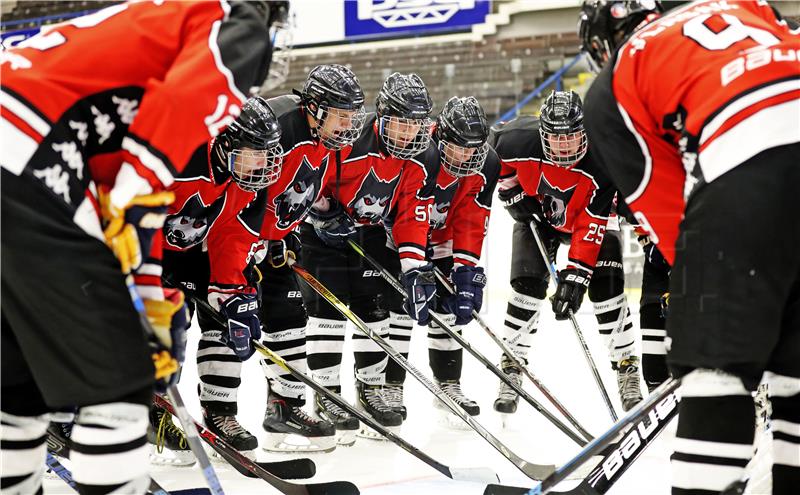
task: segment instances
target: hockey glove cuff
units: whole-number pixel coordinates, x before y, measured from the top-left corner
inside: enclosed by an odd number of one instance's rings
[[[253,354],[255,350],[251,343],[252,339],[260,340],[261,336],[261,326],[259,318],[259,302],[256,294],[237,294],[230,297],[221,304],[220,311],[227,321],[228,327],[227,332],[222,331],[222,339],[242,361],[249,359]]]

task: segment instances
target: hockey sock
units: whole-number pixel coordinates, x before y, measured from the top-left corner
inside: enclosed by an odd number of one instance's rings
[[[389,341],[393,348],[399,352],[403,357],[407,359],[409,354],[410,343],[413,326],[413,321],[409,315],[394,312],[390,312],[389,331]],[[394,360],[390,359],[387,364],[386,373],[386,379],[387,383],[403,384],[405,380],[406,374],[405,370],[398,364]]]
[[[666,336],[666,323],[659,304],[648,304],[640,307],[640,324],[642,336],[642,362],[643,376],[650,391],[665,381],[669,375],[666,360],[666,350],[664,341]]]
[[[504,339],[517,358],[525,362],[537,329],[541,305],[543,300],[517,291],[513,288],[508,303],[504,326]]]
[[[42,493],[41,483],[44,470],[46,453],[46,431],[49,424],[49,418],[48,414],[36,416],[19,416],[1,412],[0,438],[2,442],[0,450],[0,464],[2,468],[2,477],[0,481],[3,492],[38,494]]]
[[[306,354],[305,327],[298,327],[273,331],[264,333],[263,344],[283,358],[291,366],[301,372],[306,373]],[[278,396],[289,401],[294,405],[301,406],[305,403],[305,385],[287,371],[267,358],[262,358],[260,362],[271,391]]]
[[[609,357],[613,365],[634,354],[635,334],[625,294],[624,293],[609,299],[593,302],[594,312],[598,322],[599,332],[602,336],[608,350]]]
[[[221,341],[222,332],[218,330],[203,330],[198,347],[197,360],[199,379],[199,397],[202,405],[215,411],[227,415],[235,415],[237,411],[237,394],[241,381],[240,373],[242,365],[241,361],[229,347]]]
[[[776,495],[786,495],[795,493],[800,485],[800,378],[774,374],[767,371],[766,376],[768,381],[770,398],[772,405],[772,419],[771,424],[773,437],[772,450],[773,457],[772,478],[772,493]]]
[[[384,385],[386,380],[386,369],[389,358],[387,354],[372,340],[361,332],[357,331],[353,336],[353,345],[355,365],[355,373],[358,380],[369,385]],[[366,322],[367,326],[375,333],[385,339],[389,337],[389,318],[385,318],[381,320],[373,322]]]
[[[429,360],[432,371],[435,378],[440,381],[453,380],[460,380],[463,361],[463,350],[459,344],[448,334],[435,323],[431,322],[428,327]],[[455,319],[455,315],[449,314],[435,313],[441,320],[451,328],[460,334],[462,327],[454,325]]]
[[[681,389],[682,399],[679,406],[679,419],[674,452],[671,457],[672,475],[672,494],[677,495],[717,495],[732,483],[740,479],[753,453],[755,422],[754,404],[751,395],[746,389],[739,378],[718,370],[702,370],[684,377]]]
[[[342,351],[345,337],[346,321],[321,318],[311,316],[308,320],[306,331],[306,342],[308,367],[311,371],[311,375],[314,380],[327,387],[340,387],[340,370],[342,358]]]
[[[73,464],[73,476],[81,494],[134,493],[144,493],[149,484],[149,458],[150,448],[147,442],[148,406],[139,403],[123,402],[114,402],[105,404],[81,407],[76,418],[76,422],[70,438],[71,453],[70,458]]]

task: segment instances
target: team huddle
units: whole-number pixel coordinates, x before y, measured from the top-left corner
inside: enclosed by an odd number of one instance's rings
[[[414,326],[427,328],[430,367],[437,388],[471,418],[481,413],[478,403],[463,392],[461,329],[481,310],[488,274],[479,266],[495,193],[514,221],[509,296],[502,337],[508,349],[497,366],[503,376],[493,408],[499,413],[514,414],[541,312],[551,310],[558,321],[573,318],[588,294],[626,412],[642,401],[641,376],[650,392],[670,378],[683,379],[672,493],[718,494],[739,478],[753,452],[753,393],[764,375],[770,378],[774,435],[773,493],[787,493],[800,484],[800,308],[800,238],[793,192],[800,183],[800,38],[767,2],[695,2],[664,14],[657,1],[584,1],[580,37],[599,73],[584,103],[574,91],[551,91],[536,117],[522,116],[492,127],[476,97],[452,96],[438,114],[424,81],[416,74],[391,73],[379,89],[374,113],[366,113],[364,90],[351,69],[333,63],[312,68],[301,90],[267,99],[250,92],[264,81],[270,64],[269,26],[286,13],[284,2],[207,2],[123,3],[48,30],[4,56],[2,94],[3,329],[2,334],[3,494],[40,491],[46,436],[54,435],[70,445],[76,484],[81,493],[143,493],[148,485],[147,460],[186,466],[196,462],[185,435],[151,398],[178,382],[193,314],[202,333],[197,351],[198,389],[205,427],[239,451],[253,456],[260,443],[237,419],[242,364],[264,346],[282,359],[259,355],[268,390],[263,423],[267,442],[259,447],[272,452],[332,451],[338,446],[384,438],[325,394],[315,393],[310,406],[297,370],[336,395],[342,392],[341,362],[347,324],[354,314],[369,331],[352,335],[357,406],[382,427],[397,429],[410,414],[403,395],[407,369],[376,342],[376,335],[406,359]],[[634,325],[625,292],[620,222],[632,224],[645,251],[639,326]],[[734,65],[739,50],[774,52],[771,63]],[[96,62],[106,56],[98,39],[121,39],[112,68]],[[549,300],[546,293],[560,245],[569,251]],[[707,70],[661,73],[668,59]],[[297,271],[307,272],[348,309],[337,306]],[[148,65],[136,61],[145,44],[153,51]],[[764,257],[765,224],[775,243]],[[157,33],[147,27],[155,21],[170,27]]]

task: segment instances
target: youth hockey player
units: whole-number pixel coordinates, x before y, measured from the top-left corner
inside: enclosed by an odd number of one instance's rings
[[[766,2],[732,1],[690,3],[646,24],[659,11],[652,1],[597,1],[584,3],[580,24],[583,47],[603,69],[587,95],[587,129],[602,165],[672,268],[667,333],[669,340],[668,362],[673,376],[684,377],[672,474],[673,494],[717,494],[741,477],[753,451],[754,411],[752,396],[763,376],[768,380],[773,406],[772,494],[794,493],[800,485],[800,274],[800,223],[796,218],[800,147],[800,65],[797,60],[800,39]]]
[[[368,263],[345,243],[351,237],[382,264],[397,256],[403,271],[403,282],[415,304],[409,308],[411,317],[425,325],[429,317],[429,302],[435,288],[431,264],[425,262],[425,248],[428,232],[428,218],[438,167],[438,153],[430,145],[430,114],[433,104],[424,83],[417,75],[394,73],[386,79],[376,100],[376,114],[369,117],[348,158],[342,161],[336,181],[329,184],[322,199],[311,212],[308,223],[301,225],[301,236],[308,270],[341,299],[379,335],[387,337],[389,329],[387,299],[394,291]],[[314,378],[327,387],[340,392],[340,368],[346,321],[330,304],[308,288],[303,293],[310,315],[307,329],[308,341],[308,364]],[[384,393],[385,375],[388,357],[376,344],[360,333],[353,335],[357,395],[359,404],[382,425],[396,427],[402,423],[402,415],[391,408]],[[358,429],[358,421],[319,395],[314,406],[318,412],[335,423],[341,431]],[[389,224],[397,252],[388,247],[386,228]]]
[[[170,207],[164,229],[165,247],[163,267],[165,281],[209,302],[228,322],[228,328],[220,329],[212,316],[202,309],[198,310],[198,321],[203,334],[197,356],[198,370],[201,380],[211,388],[225,384],[215,382],[215,374],[219,369],[236,368],[254,352],[249,339],[260,337],[256,275],[253,271],[253,246],[258,243],[261,224],[266,207],[265,195],[256,193],[277,181],[281,169],[283,150],[280,144],[281,132],[276,116],[263,98],[256,96],[246,100],[238,117],[217,136],[196,151],[186,169],[170,188],[176,199]],[[255,449],[258,440],[235,421],[235,410],[230,411],[225,400],[213,400],[201,393],[201,405],[206,426],[237,449],[246,452]],[[172,451],[172,456],[155,456],[160,461],[181,464],[193,461],[184,435],[176,429],[166,411],[158,409],[151,412],[151,441]],[[228,361],[208,358],[226,344],[232,351]]]
[[[587,291],[592,302],[600,333],[605,341],[613,369],[617,372],[619,396],[624,410],[628,410],[641,400],[638,357],[634,353],[635,336],[624,290],[624,277],[619,227],[606,228],[615,190],[598,168],[589,149],[583,125],[583,110],[580,98],[575,92],[553,91],[542,105],[540,118],[520,117],[496,129],[494,137],[495,147],[502,164],[498,195],[515,221],[512,240],[511,280],[512,292],[505,323],[506,342],[524,364],[533,339],[549,281],[549,273],[529,226],[530,220],[536,222],[550,261],[554,261],[559,244],[569,244],[569,259],[567,267],[558,272],[559,280],[551,305],[557,320],[567,319],[569,311],[577,312]],[[509,387],[502,383],[494,409],[504,413],[514,413],[520,397]],[[520,371],[505,358],[500,365],[510,378],[520,382]]]
[[[430,217],[431,235],[428,252],[429,258],[454,283],[457,295],[451,296],[441,285],[437,287],[437,300],[434,310],[439,317],[457,331],[472,320],[472,309],[480,311],[486,279],[483,268],[478,266],[489,220],[492,198],[500,170],[499,158],[488,143],[489,126],[482,108],[474,97],[453,97],[445,105],[436,122],[434,137],[440,156],[440,165]],[[429,358],[434,377],[442,389],[471,416],[480,413],[479,405],[464,394],[460,382],[463,357],[463,349],[433,322],[428,325]],[[407,358],[414,320],[398,307],[393,307],[390,316],[390,340],[394,348]],[[397,363],[390,361],[387,368],[385,389],[389,405],[405,417],[407,412],[403,399],[403,385],[406,373]],[[435,400],[437,406],[445,407],[440,400]],[[388,263],[397,271],[396,263]]]
[[[21,45],[3,52],[0,122],[2,126],[2,359],[2,491],[38,493],[45,460],[45,434],[50,410],[78,407],[71,439],[73,475],[80,493],[144,493],[148,486],[147,416],[155,379],[168,380],[182,358],[182,333],[188,323],[180,291],[165,292],[147,287],[145,261],[172,196],[164,192],[195,150],[230,120],[244,100],[244,91],[263,80],[269,63],[267,22],[250,3],[166,2],[158,5],[141,2],[115,5],[88,16],[47,28]],[[156,336],[146,337],[128,291],[125,274],[133,271]],[[249,41],[248,51],[233,50],[228,33]]]

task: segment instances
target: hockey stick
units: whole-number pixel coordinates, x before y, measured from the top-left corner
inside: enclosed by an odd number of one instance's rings
[[[176,384],[167,387],[167,394],[175,406],[176,415],[181,423],[189,445],[199,464],[209,487],[214,495],[224,495],[219,479],[199,439],[197,430],[184,404]],[[147,335],[155,337],[155,332],[147,317],[144,303],[137,291],[134,283],[132,273],[127,273],[125,281],[134,306],[139,315],[141,324]]]
[[[473,310],[472,315],[474,319],[478,324],[501,349],[509,360],[532,382],[549,401],[576,429],[588,442],[595,439],[552,394],[533,374],[528,367],[521,362],[514,354],[503,339],[499,338],[495,332],[493,332],[485,321],[477,311]],[[455,294],[455,290],[450,282],[438,267],[434,267],[436,276],[442,284],[451,294]]]
[[[490,480],[495,481],[499,479],[496,473],[487,468],[452,468],[437,461],[376,421],[370,416],[353,407],[338,394],[319,384],[304,373],[296,369],[275,352],[256,340],[252,340],[254,347],[262,354],[276,364],[290,373],[299,380],[320,394],[324,395],[337,405],[400,447],[449,478],[461,481],[486,482]],[[213,309],[211,305],[195,296],[190,295],[194,302],[212,315],[216,322],[221,325],[226,324],[219,313]]]
[[[49,469],[53,472],[67,484],[77,492],[78,488],[70,470],[60,462],[57,456],[57,452],[53,452],[48,448],[46,462]],[[195,488],[178,490],[169,492],[160,485],[151,477],[149,486],[147,490],[147,494],[154,495],[208,495],[212,492],[207,488]],[[48,439],[48,446],[50,443]]]
[[[424,374],[411,364],[389,344],[376,333],[332,293],[307,271],[296,263],[292,263],[291,267],[309,286],[327,301],[344,316],[354,324],[356,328],[372,340],[403,368],[412,375],[453,412],[457,416],[465,422],[500,453],[528,477],[535,480],[543,479],[555,470],[553,465],[544,465],[531,463],[521,458],[513,452],[464,411],[436,385],[427,378]]]
[[[297,484],[286,481],[272,474],[231,446],[225,441],[196,421],[192,420],[194,425],[199,431],[202,439],[207,443],[227,461],[239,471],[238,465],[243,467],[271,485],[282,493],[290,495],[322,495],[332,493],[347,495],[360,493],[357,487],[352,483],[343,481],[309,484]],[[174,414],[174,409],[171,403],[162,397],[154,394],[154,403],[159,406]]]
[[[592,372],[595,381],[599,389],[613,421],[615,422],[619,419],[606,389],[599,374],[597,367],[588,347],[585,339],[572,310],[568,310],[568,315],[576,335],[582,348],[584,356]],[[529,225],[544,261],[554,282],[558,284],[558,276],[555,268],[549,259],[548,253],[542,241],[534,220],[531,220]]]
[[[588,442],[576,434],[540,404],[521,387],[512,380],[483,355],[469,344],[466,339],[439,318],[435,313],[431,312],[431,319],[436,324],[478,360],[482,364],[493,373],[502,381],[508,385],[522,397],[535,409],[566,435],[582,447]],[[397,291],[405,297],[405,290],[398,280],[376,260],[372,256],[365,252],[363,248],[353,240],[348,240],[348,244],[374,268],[380,272],[382,277]]]
[[[583,464],[608,447],[613,448],[578,486],[565,492],[552,492],[574,495],[602,495],[608,492],[611,487],[665,428],[678,413],[678,404],[681,396],[676,392],[681,381],[670,378],[650,394],[648,398],[639,404],[601,436],[593,441],[571,460],[558,469],[534,488],[522,488],[499,485],[487,485],[483,495],[543,495],[551,492],[552,488],[565,479]],[[614,441],[623,434],[622,440]]]

